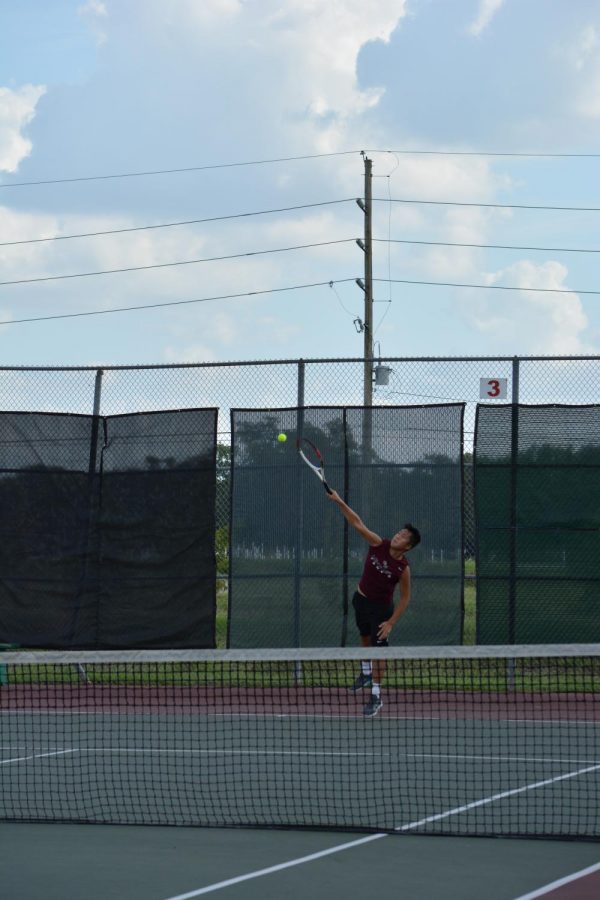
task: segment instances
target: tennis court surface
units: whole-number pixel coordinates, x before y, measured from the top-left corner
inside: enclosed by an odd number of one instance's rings
[[[386,648],[372,652],[387,659],[383,709],[374,720],[363,716],[364,696],[348,691],[360,664],[361,650],[248,651],[20,652],[3,654],[0,693],[0,820],[25,822],[284,827],[358,832],[482,836],[524,836],[598,839],[600,835],[600,658],[597,644],[547,647]]]

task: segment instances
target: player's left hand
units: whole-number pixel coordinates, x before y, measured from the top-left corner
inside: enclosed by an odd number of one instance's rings
[[[378,631],[378,640],[386,640],[391,632],[393,627],[389,621],[385,621],[380,624]]]

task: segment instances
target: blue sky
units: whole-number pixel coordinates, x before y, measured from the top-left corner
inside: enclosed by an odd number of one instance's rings
[[[599,248],[600,213],[435,204],[600,207],[600,159],[418,154],[406,150],[592,155],[600,149],[600,7],[590,0],[396,0],[201,0],[25,0],[0,7],[0,281],[6,282],[254,253],[261,255],[122,273],[0,285],[0,352],[4,365],[124,364],[361,355],[363,342],[352,321],[363,316],[363,297],[353,278],[362,275],[363,256],[353,239],[362,235],[364,217],[352,199],[363,194],[363,148],[373,160],[374,237],[376,341],[383,355],[579,354],[600,352],[600,296],[595,296],[598,254],[567,251]],[[200,167],[304,156],[317,158],[148,176],[18,186],[28,182]],[[344,200],[348,202],[213,222],[134,231],[124,229]],[[79,314],[276,289],[276,293],[97,315]],[[516,291],[404,284],[401,280],[517,287]],[[102,231],[122,231],[112,235],[20,244],[8,243]],[[447,246],[459,243],[545,248],[508,250]],[[333,241],[341,243],[290,251],[282,248]],[[436,201],[427,205],[388,202],[392,199]],[[279,290],[317,282],[324,286],[297,290]],[[533,292],[534,287],[574,293]]]

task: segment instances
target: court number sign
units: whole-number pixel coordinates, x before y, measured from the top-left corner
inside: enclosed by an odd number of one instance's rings
[[[508,395],[508,378],[480,378],[480,399],[487,400],[506,400]]]

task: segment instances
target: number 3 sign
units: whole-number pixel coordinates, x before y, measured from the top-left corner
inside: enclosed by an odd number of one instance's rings
[[[492,379],[480,378],[480,398],[486,400],[505,400],[507,397],[508,383],[508,378],[490,378]]]

